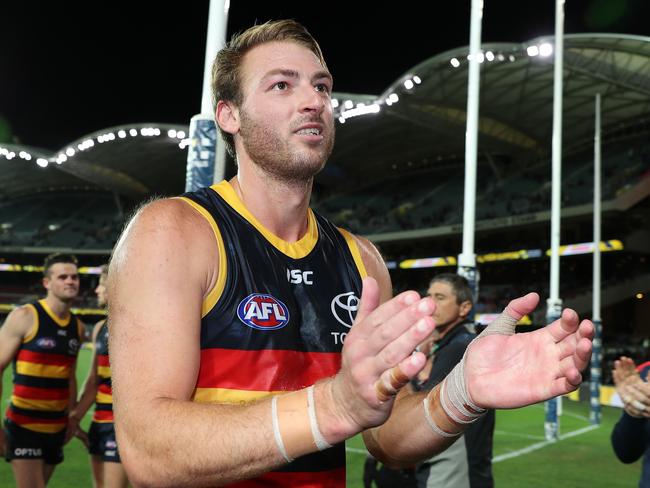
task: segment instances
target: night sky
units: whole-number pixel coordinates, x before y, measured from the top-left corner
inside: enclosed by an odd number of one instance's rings
[[[187,123],[200,108],[208,9],[208,0],[187,0],[180,2],[113,1],[109,2],[44,2],[9,0],[0,9],[0,142],[8,136],[1,126],[9,124],[14,142],[55,150],[88,133],[118,124],[147,122]],[[448,49],[468,45],[470,0],[391,2],[313,2],[232,0],[227,35],[268,19],[293,18],[305,24],[320,43],[335,80],[334,91],[379,94],[395,79],[420,62]],[[519,1],[485,0],[482,38],[484,42],[518,42],[553,33],[555,1],[551,0]],[[587,32],[609,32],[649,35],[650,4],[649,0],[566,0],[566,33]]]

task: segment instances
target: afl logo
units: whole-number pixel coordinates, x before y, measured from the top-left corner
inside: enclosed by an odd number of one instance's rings
[[[354,322],[359,303],[359,299],[353,292],[341,293],[332,299],[331,306],[331,310],[336,320],[347,328],[351,328]]]
[[[51,349],[55,347],[56,347],[56,340],[52,338],[46,337],[42,337],[44,338],[41,338],[36,341],[36,345],[44,349]]]
[[[237,315],[242,322],[250,327],[260,330],[274,330],[282,328],[288,324],[290,318],[288,309],[284,303],[270,295],[266,294],[252,294],[241,301],[237,309]]]

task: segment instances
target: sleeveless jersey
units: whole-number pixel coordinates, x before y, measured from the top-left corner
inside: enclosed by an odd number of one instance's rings
[[[108,352],[108,321],[106,321],[100,326],[94,346],[97,364],[96,372],[98,384],[98,388],[96,398],[96,408],[92,419],[94,422],[103,423],[113,422],[112,393],[111,373]]]
[[[43,433],[58,433],[67,427],[67,411],[70,398],[69,381],[70,374],[75,374],[74,366],[83,334],[80,322],[72,312],[67,320],[62,320],[52,312],[44,299],[27,305],[34,313],[34,325],[28,336],[24,339],[13,362],[13,393],[7,412],[7,418],[25,429]]]
[[[356,243],[351,235],[309,210],[307,235],[295,243],[287,243],[271,233],[247,210],[228,182],[224,182],[181,197],[205,217],[214,231],[220,257],[217,283],[203,302],[201,329],[201,361],[193,400],[199,402],[246,404],[277,394],[304,388],[323,378],[335,375],[340,368],[340,354],[344,338],[352,325],[359,301],[362,278],[367,275]],[[253,480],[236,483],[236,487],[345,487],[345,459],[344,442],[330,449],[301,457],[290,464]]]

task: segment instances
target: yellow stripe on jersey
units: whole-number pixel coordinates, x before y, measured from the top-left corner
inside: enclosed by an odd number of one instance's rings
[[[58,365],[51,365],[39,364],[23,361],[16,361],[16,371],[18,374],[48,378],[60,378],[67,379],[69,375],[70,366]]]
[[[179,199],[186,202],[203,216],[211,226],[216,239],[218,249],[219,261],[219,267],[217,281],[215,285],[202,302],[202,318],[205,317],[218,301],[225,287],[227,272],[227,264],[225,247],[221,233],[213,217],[207,210],[197,203],[190,199],[185,197],[179,197]]]
[[[221,196],[233,209],[243,217],[261,233],[267,240],[271,244],[282,253],[294,259],[300,259],[306,257],[314,248],[318,240],[318,229],[315,217],[312,210],[308,208],[308,228],[306,234],[299,240],[293,243],[288,242],[275,235],[260,223],[252,213],[245,207],[228,181],[224,181],[210,187]]]
[[[112,403],[112,394],[108,394],[98,391],[97,395],[96,396],[96,402],[99,403],[108,404]]]
[[[56,324],[62,327],[67,327],[69,324],[71,316],[69,312],[65,318],[61,318],[53,312],[47,303],[45,299],[42,299],[37,302],[43,307],[45,311]]]
[[[347,243],[355,263],[360,274],[362,279],[367,276],[367,272],[360,253],[357,242],[353,235],[344,229],[338,227],[338,229],[344,237]]]
[[[27,335],[23,338],[23,343],[26,343],[32,340],[36,335],[38,331],[39,327],[39,317],[38,313],[36,309],[33,304],[28,304],[27,307],[30,308],[33,314],[34,320],[32,327]]]
[[[111,376],[111,371],[110,366],[98,366],[97,369],[97,375],[103,378],[110,378]]]
[[[68,405],[69,399],[55,400],[48,400],[26,399],[12,394],[11,401],[14,406],[25,409],[45,411],[63,411]]]
[[[282,391],[258,391],[240,390],[221,388],[196,388],[193,395],[192,400],[198,403],[241,404],[246,404],[255,402],[274,395],[287,393]]]

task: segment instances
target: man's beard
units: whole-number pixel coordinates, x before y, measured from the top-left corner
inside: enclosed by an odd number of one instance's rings
[[[322,170],[332,151],[334,140],[334,125],[318,149],[310,149],[306,147],[292,150],[288,140],[282,138],[271,124],[264,124],[254,120],[242,108],[240,132],[244,148],[254,163],[272,177],[278,180],[290,183],[306,183]],[[313,122],[322,123],[322,119],[312,117],[300,122],[297,127],[303,124]]]

